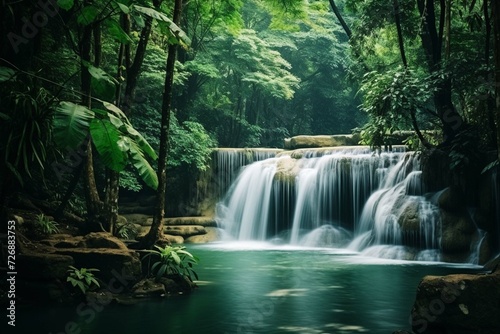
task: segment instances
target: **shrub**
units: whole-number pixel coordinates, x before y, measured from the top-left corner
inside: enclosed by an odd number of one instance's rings
[[[179,275],[187,277],[192,281],[192,276],[198,279],[197,273],[192,269],[193,265],[198,263],[198,258],[189,253],[184,246],[167,246],[163,248],[155,245],[156,250],[149,250],[147,255],[142,259],[144,260],[151,257],[156,257],[158,260],[151,265],[150,272],[155,276],[157,280],[164,276],[173,275]]]

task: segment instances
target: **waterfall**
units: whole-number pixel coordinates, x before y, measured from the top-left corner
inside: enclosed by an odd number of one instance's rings
[[[247,149],[225,148],[221,148],[214,150],[215,157],[211,160],[215,162],[215,171],[217,188],[216,191],[219,197],[226,193],[231,184],[234,182],[242,167],[249,164],[274,157],[277,153],[283,151],[279,149]]]
[[[295,245],[325,247],[345,247],[368,255],[415,260],[439,260],[441,235],[439,210],[429,197],[425,197],[421,179],[419,153],[399,151],[376,154],[365,147],[352,147],[318,151],[282,152],[271,158],[255,162],[242,168],[240,174],[217,207],[217,221],[237,240],[274,240]]]

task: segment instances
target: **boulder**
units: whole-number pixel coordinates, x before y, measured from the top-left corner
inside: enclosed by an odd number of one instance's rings
[[[144,279],[135,284],[132,288],[132,292],[133,296],[137,298],[152,297],[160,297],[164,296],[166,292],[164,284],[160,282],[156,282],[152,277],[148,279]]]
[[[469,252],[473,240],[477,235],[475,226],[467,212],[457,213],[452,213],[441,209],[442,234],[441,243],[442,249],[444,253],[452,253]]]
[[[182,226],[164,226],[164,233],[167,234],[177,236],[181,236],[185,238],[195,235],[199,235],[206,234],[207,232],[205,228],[205,227],[198,225],[186,225]]]
[[[446,188],[438,194],[437,203],[440,208],[447,211],[452,212],[463,212],[466,205],[465,197],[461,189],[455,186]]]
[[[158,280],[164,285],[167,294],[179,294],[188,293],[194,290],[198,286],[187,277],[180,275],[169,275]]]
[[[159,245],[164,247],[165,245],[178,244],[183,244],[185,241],[183,237],[174,235],[163,234],[158,242]]]
[[[295,183],[295,179],[300,171],[300,160],[295,159],[290,156],[283,156],[278,159],[274,179],[281,182],[293,184]]]
[[[301,136],[297,136],[290,138],[285,139],[284,145],[285,149],[313,148],[322,147],[327,147],[346,146],[357,145],[360,139],[358,135],[342,134],[340,135],[331,135]]]
[[[80,246],[88,248],[107,248],[114,249],[129,250],[126,246],[121,240],[107,232],[93,232],[95,233],[90,233],[82,238]]]
[[[402,233],[412,233],[419,232],[420,230],[419,201],[412,201],[407,203],[403,210],[398,219],[398,224],[400,225]]]
[[[443,277],[427,276],[419,283],[416,299],[412,311],[412,327],[414,332],[427,334],[448,333],[472,333],[495,334],[500,332],[500,271],[493,274],[480,274],[476,275],[466,274],[447,275]]]
[[[223,236],[223,232],[220,228],[212,227],[206,227],[205,229],[207,233],[203,235],[197,235],[188,237],[185,241],[187,243],[205,243],[217,241],[221,240]]]
[[[18,254],[16,258],[17,262],[17,271],[20,277],[25,279],[34,280],[66,279],[67,271],[69,266],[74,265],[74,261],[72,257],[67,255],[44,253],[35,253],[31,254]]]

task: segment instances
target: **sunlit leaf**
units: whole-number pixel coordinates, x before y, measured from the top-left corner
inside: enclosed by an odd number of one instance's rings
[[[128,158],[127,153],[122,150],[118,144],[121,138],[120,133],[114,125],[108,120],[94,119],[90,125],[90,131],[93,142],[101,158],[101,161],[109,168],[118,172],[122,171],[126,166]]]
[[[88,136],[90,123],[94,118],[95,114],[89,109],[83,106],[75,104],[71,102],[62,102],[54,109],[53,131],[54,139],[57,145],[61,147],[66,147],[75,148]]]

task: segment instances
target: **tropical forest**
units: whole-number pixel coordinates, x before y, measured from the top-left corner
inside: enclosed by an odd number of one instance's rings
[[[500,6],[499,0],[4,0],[0,2],[0,249],[0,297],[4,312],[2,333],[104,334],[108,333],[299,334],[495,334],[500,332]]]

